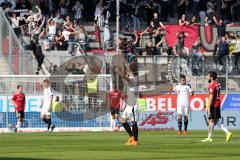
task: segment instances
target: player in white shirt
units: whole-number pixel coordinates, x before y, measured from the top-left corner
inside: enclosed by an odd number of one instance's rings
[[[121,117],[120,120],[124,128],[128,134],[129,135],[129,139],[126,145],[138,145],[138,127],[137,123],[138,117],[137,119],[138,111],[138,105],[137,101],[139,97],[138,92],[139,81],[138,77],[137,64],[131,63],[129,67],[129,70],[127,76],[121,75],[117,70],[116,72],[120,77],[124,78],[127,82],[127,91],[124,95],[123,97],[124,99],[125,107]],[[131,123],[131,128],[128,122],[129,120]]]
[[[47,132],[52,132],[54,130],[55,126],[56,125],[52,125],[51,120],[51,108],[53,100],[54,92],[52,88],[50,87],[50,83],[48,79],[45,79],[43,82],[44,91],[43,96],[43,101],[41,107],[41,120],[47,124]]]
[[[187,135],[188,118],[189,110],[189,96],[193,96],[194,92],[190,85],[186,83],[186,79],[185,75],[180,75],[180,77],[179,84],[177,85],[172,89],[171,87],[170,92],[171,94],[172,90],[174,92],[177,94],[177,104],[178,122],[178,126],[179,130],[178,133],[179,135],[182,134],[182,118],[184,115],[184,135]]]

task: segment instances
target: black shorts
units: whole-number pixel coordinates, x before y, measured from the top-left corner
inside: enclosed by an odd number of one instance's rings
[[[15,111],[16,118],[24,118],[24,115],[25,117],[24,111]]]
[[[115,116],[115,114],[119,114],[120,108],[119,107],[117,108],[111,108],[111,116]]]
[[[211,106],[210,108],[210,112],[208,118],[209,119],[220,119],[221,117],[221,112],[220,107],[215,107]]]

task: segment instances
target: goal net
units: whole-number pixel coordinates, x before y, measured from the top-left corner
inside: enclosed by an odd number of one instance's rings
[[[102,131],[111,129],[111,124],[110,111],[106,101],[108,93],[112,86],[112,80],[111,75],[91,75],[87,76],[83,75],[67,75],[69,76],[57,75],[46,76],[38,75],[35,76],[21,75],[15,76],[0,76],[0,130],[5,131],[12,131],[16,123],[15,113],[13,104],[11,104],[10,99],[15,91],[16,93],[17,85],[23,85],[23,91],[26,96],[25,118],[21,128],[22,132],[41,131],[46,130],[46,126],[40,119],[40,108],[43,98],[43,90],[42,83],[44,79],[50,79],[51,87],[54,91],[52,110],[52,121],[56,126],[56,131]]]

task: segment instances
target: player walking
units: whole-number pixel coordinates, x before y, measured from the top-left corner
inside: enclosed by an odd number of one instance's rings
[[[173,90],[176,94],[177,92],[177,104],[178,122],[178,129],[179,127],[178,135],[181,135],[182,133],[182,118],[184,115],[184,135],[187,135],[188,120],[189,108],[189,96],[193,96],[194,93],[192,89],[191,88],[190,84],[188,84],[186,83],[186,79],[185,75],[180,75],[179,84],[177,85],[172,89],[170,89],[170,94]]]
[[[207,107],[208,119],[208,123],[209,127],[208,132],[208,138],[202,140],[202,142],[211,142],[213,141],[212,138],[211,139],[213,132],[215,124],[216,125],[220,127],[222,131],[224,131],[226,134],[226,142],[227,142],[231,139],[232,135],[232,133],[228,131],[228,130],[219,120],[221,117],[221,108],[220,95],[221,87],[220,83],[216,81],[217,77],[217,73],[213,71],[210,71],[208,74],[207,79],[210,84],[209,83],[208,89],[209,95],[208,100],[208,104],[205,104],[210,107]]]
[[[24,113],[26,100],[25,102],[25,96],[23,92],[22,93],[23,87],[20,85],[17,86],[17,91],[13,96],[11,100],[11,101],[14,105],[15,109],[15,114],[17,119],[17,123],[15,127],[15,132],[17,132],[20,127],[21,129],[21,124],[23,123],[24,119]]]
[[[111,115],[113,120],[112,126],[114,131],[118,131],[120,129],[119,122],[118,118],[120,109],[121,96],[121,92],[117,89],[115,85],[114,84],[113,89],[109,94],[108,96],[110,104]]]
[[[43,96],[43,102],[41,108],[41,120],[47,124],[47,132],[52,132],[54,130],[55,126],[56,125],[52,125],[51,120],[51,108],[53,100],[54,91],[53,90],[50,86],[50,84],[49,80],[45,79],[43,82],[44,91]]]
[[[124,128],[130,137],[126,145],[138,145],[138,127],[137,123],[138,107],[137,103],[139,95],[138,94],[138,90],[139,82],[138,78],[137,65],[133,63],[131,63],[129,67],[129,70],[127,76],[125,76],[121,75],[117,70],[116,72],[120,77],[124,78],[127,82],[127,91],[125,95],[125,102],[126,106],[122,114],[122,116],[120,120]],[[128,119],[131,123],[131,128],[127,121]]]

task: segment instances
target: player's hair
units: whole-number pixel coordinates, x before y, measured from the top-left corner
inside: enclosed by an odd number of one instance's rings
[[[19,88],[24,86],[20,85],[17,85],[17,89],[19,89]]]
[[[49,83],[51,82],[47,79],[46,78],[43,82],[43,83],[47,82],[45,83]]]
[[[217,73],[214,71],[209,71],[208,73],[210,77],[214,80],[218,79],[217,78]]]
[[[181,74],[180,77],[180,79],[183,79],[181,78],[186,79],[186,76]]]
[[[139,93],[139,98],[143,98],[143,97],[142,93]]]

